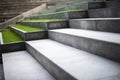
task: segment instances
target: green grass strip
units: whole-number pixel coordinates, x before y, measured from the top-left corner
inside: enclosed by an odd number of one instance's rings
[[[3,31],[2,32],[3,43],[8,43],[15,42],[19,42],[23,41],[21,37],[12,31],[8,29]]]
[[[51,22],[58,21],[62,21],[66,19],[37,19],[35,20],[25,20],[21,22]]]
[[[36,27],[27,26],[19,24],[17,24],[12,27],[14,27],[21,30],[28,32],[32,32],[43,31],[45,29]]]

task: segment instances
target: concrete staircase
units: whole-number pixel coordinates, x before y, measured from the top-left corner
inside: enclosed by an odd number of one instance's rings
[[[1,0],[0,5],[0,23],[4,22],[22,13],[34,8],[41,5],[41,4],[46,3],[47,3],[49,7],[49,5],[54,5],[59,2],[62,2],[62,0],[61,1],[59,0],[53,1],[55,0],[49,1],[51,0]]]
[[[20,24],[28,26],[40,28],[41,27],[45,29],[42,33],[38,32],[25,32],[21,29],[19,29],[12,27],[13,25],[9,28],[24,39],[24,42],[20,43],[1,44],[1,50],[3,63],[4,73],[5,80],[120,80],[120,25],[120,14],[119,7],[120,3],[119,0],[112,0],[102,1],[102,2],[98,0],[84,0],[88,2],[82,2],[83,0],[72,0],[65,3],[61,3],[51,8],[47,11],[40,15],[36,15],[32,17],[28,18],[31,20],[26,20],[19,23]],[[75,4],[79,2],[81,4],[77,5]],[[68,6],[63,8],[59,6]],[[46,19],[50,17],[50,20]],[[80,6],[83,5],[85,6]],[[9,47],[10,49],[7,48]],[[15,64],[10,64],[13,63]]]

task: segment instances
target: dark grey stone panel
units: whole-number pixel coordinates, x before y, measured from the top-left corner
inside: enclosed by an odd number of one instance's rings
[[[120,17],[120,12],[119,8],[100,8],[102,9],[97,9],[89,10],[88,13],[90,18],[109,18],[112,17],[110,18],[115,17]]]
[[[79,12],[69,12],[68,15],[68,19],[74,19],[87,18],[88,16],[88,11],[79,11],[81,12],[77,11]]]
[[[107,1],[106,5],[108,6],[106,7],[120,7],[120,0],[110,0],[112,1]]]
[[[67,34],[62,33],[58,33],[50,31],[49,32],[49,38],[56,41],[63,43],[68,45],[82,50],[87,51],[94,54],[108,58],[116,61],[120,62],[120,54],[119,56],[120,50],[120,44],[117,44],[103,41],[92,39],[83,37],[75,36]]]
[[[18,42],[14,43],[4,44],[0,45],[1,49],[1,52],[4,53],[17,51],[25,50],[26,49],[25,42]]]
[[[38,27],[42,27],[46,29],[46,30],[50,29],[54,29],[67,28],[69,27],[68,21],[64,20],[66,21],[61,21],[47,22],[21,22],[21,24],[29,26]]]
[[[48,22],[47,25],[48,30],[51,29],[55,29],[68,28],[69,26],[69,25],[68,21],[58,21],[54,22]]]
[[[43,39],[47,39],[48,38],[48,34],[47,31],[37,31],[39,32],[35,32],[25,33],[25,40],[32,40]]]
[[[72,76],[66,72],[57,65],[53,63],[53,62],[43,55],[38,51],[36,50],[28,44],[26,44],[27,51],[41,64],[51,75],[55,77],[56,80],[78,80],[76,79]],[[43,52],[43,54],[44,54],[44,53]]]
[[[120,20],[106,20],[102,19],[104,20],[70,20],[69,24],[71,28],[84,29],[89,30],[102,31],[109,32],[120,33],[120,25],[119,27],[120,23]]]
[[[106,7],[106,3],[104,2],[89,2],[88,5],[88,9],[92,9],[105,8]]]

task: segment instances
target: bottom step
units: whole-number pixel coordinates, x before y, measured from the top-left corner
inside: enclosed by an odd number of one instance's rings
[[[15,52],[7,53],[3,54],[3,64],[4,68],[5,80],[55,80],[40,64],[35,60],[34,59],[28,52],[24,51],[18,51],[20,52]]]
[[[33,55],[41,64],[42,65],[58,80],[120,80],[120,64],[110,60],[104,58],[99,56],[94,55],[84,51],[77,49],[65,45],[48,39],[44,40],[28,41],[27,44],[27,49],[31,55]]]

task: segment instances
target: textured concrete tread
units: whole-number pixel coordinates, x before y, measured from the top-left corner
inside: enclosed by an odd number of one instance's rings
[[[28,52],[24,51],[17,51],[19,52],[15,52],[7,53],[3,54],[3,62],[4,68],[5,80],[56,80],[40,65]]]
[[[120,18],[87,18],[83,19],[72,19],[69,21],[76,20],[120,20]]]
[[[107,32],[91,31],[89,30],[73,29],[71,28],[72,29],[68,28],[70,29],[63,29],[51,30],[49,31],[60,33],[67,34],[75,36],[89,38],[93,39],[98,40],[109,42],[120,44],[120,34]]]
[[[28,41],[27,43],[36,50],[40,52],[40,54],[44,55],[47,58],[57,65],[65,71],[67,72],[78,80],[104,80],[102,79],[106,80],[110,77],[112,76],[112,78],[119,78],[115,80],[119,80],[120,78],[116,75],[119,75],[120,73],[120,64],[104,58],[102,57],[97,56],[89,53],[87,52],[85,52],[75,48],[73,48],[69,46],[59,43],[58,42],[47,39],[45,40],[40,40],[32,41]]]

